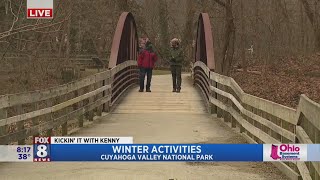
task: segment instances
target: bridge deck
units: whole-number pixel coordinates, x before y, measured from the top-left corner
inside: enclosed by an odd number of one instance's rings
[[[244,140],[221,121],[207,113],[200,95],[192,85],[187,75],[183,75],[183,85],[181,94],[171,92],[171,79],[169,75],[153,76],[152,87],[152,93],[139,93],[136,88],[131,90],[117,105],[114,111],[108,115],[100,118],[98,122],[77,132],[74,136],[134,136],[134,143],[244,143]],[[286,179],[278,170],[269,164],[265,163],[185,163],[181,162],[167,163],[158,162],[150,163],[127,163],[123,162],[115,163],[92,163],[82,162],[80,163],[12,163],[0,164],[0,179],[36,179],[134,179],[211,179],[217,179],[221,180],[228,179]]]

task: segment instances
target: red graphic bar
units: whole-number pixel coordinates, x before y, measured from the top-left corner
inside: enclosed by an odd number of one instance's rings
[[[30,19],[48,18],[53,18],[53,9],[43,8],[28,8],[27,11],[27,18]]]

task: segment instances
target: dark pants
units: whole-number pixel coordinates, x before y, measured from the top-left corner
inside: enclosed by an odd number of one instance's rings
[[[182,83],[181,76],[181,71],[182,67],[180,66],[171,66],[172,79],[173,83],[173,89],[176,90],[181,90],[181,81]]]
[[[147,75],[147,80],[146,89],[149,90],[150,90],[151,82],[152,74],[152,70],[154,69],[150,68],[140,68],[140,90],[143,90],[144,88],[145,75]]]

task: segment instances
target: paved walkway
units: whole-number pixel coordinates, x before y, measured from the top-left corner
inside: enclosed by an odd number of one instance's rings
[[[121,100],[112,113],[104,117],[100,118],[98,122],[77,132],[74,136],[130,136],[134,137],[134,143],[244,143],[243,139],[220,120],[213,117],[207,113],[200,95],[196,89],[192,85],[188,76],[183,75],[183,84],[181,93],[171,93],[171,79],[169,75],[160,75],[153,77],[151,93],[144,92],[139,94],[138,89],[133,89]],[[277,169],[270,164],[266,163],[204,163],[164,162],[103,162],[91,163],[87,162],[75,163],[72,162],[68,163],[12,163],[0,164],[0,180],[12,179],[16,180],[23,179],[54,179],[65,180],[75,179],[79,180],[86,179],[115,179],[120,180],[124,179],[149,180],[157,179],[161,180],[176,179],[180,180],[191,179],[223,180],[232,179],[242,180],[247,179],[264,179],[268,180],[273,179],[286,179]]]

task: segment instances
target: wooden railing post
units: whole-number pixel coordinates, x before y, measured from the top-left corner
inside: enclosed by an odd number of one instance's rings
[[[97,109],[97,116],[102,116],[102,110],[103,106],[98,106]],[[96,88],[94,89],[97,89],[103,87],[103,82],[100,81],[96,83]],[[99,98],[103,98],[103,93],[105,92],[103,92],[101,93],[96,96],[96,100],[101,99]]]
[[[64,136],[68,134],[68,123],[66,122],[61,125],[62,131],[62,136]]]
[[[96,82],[92,84],[92,90],[95,90],[99,88],[98,83],[99,82]],[[93,96],[92,97],[92,102],[96,102],[98,98],[99,95],[98,94]],[[96,108],[93,108],[92,112],[94,113],[92,114],[96,114],[98,110],[98,107],[94,107]]]
[[[94,110],[90,110],[88,113],[88,119],[89,121],[93,121],[94,115]],[[94,90],[95,89],[93,84],[91,85],[89,85],[88,90],[88,92],[90,92]],[[89,100],[89,104],[93,103],[94,101],[94,97],[90,97]]]
[[[193,85],[194,83],[194,66],[192,62],[190,63],[191,67],[191,77],[193,81]]]
[[[214,104],[210,102],[210,98],[214,98],[210,95],[209,100],[209,113],[212,114],[216,114],[216,108]]]
[[[81,114],[78,118],[78,125],[80,128],[83,127],[84,119],[84,114]],[[82,89],[81,89],[77,90],[78,97],[79,96],[81,96],[83,94],[84,90]],[[82,108],[84,103],[82,102],[84,101],[80,101],[78,104],[78,108]]]
[[[229,110],[225,110],[224,113],[224,118],[226,122],[230,122],[232,127],[234,127],[234,125],[232,121],[232,115],[227,111]],[[226,103],[227,109],[231,109],[233,108],[232,105],[233,104],[231,99],[224,97],[223,96],[224,100],[225,105]],[[228,93],[232,93],[228,90],[228,87],[224,86],[224,91]]]
[[[32,126],[37,126],[39,124],[39,120],[42,118],[37,117],[35,118],[33,118],[32,121]],[[34,105],[34,110],[36,110],[41,109],[39,108],[40,106],[39,102],[35,102]],[[35,136],[39,136],[39,133],[35,134],[33,135]]]
[[[232,128],[236,128],[237,122],[235,118],[229,113],[229,115],[231,122],[231,126]],[[232,108],[233,108],[233,104],[232,100],[229,100],[230,106]]]
[[[223,111],[222,113],[223,110],[218,107],[217,108],[217,116],[218,118],[222,118],[223,116]],[[223,101],[221,95],[217,94],[217,100],[224,102]],[[222,84],[221,86],[217,81],[217,88],[221,90],[224,90],[222,88]]]
[[[246,134],[246,133],[245,129],[241,123],[239,123],[239,127],[240,133],[242,133]],[[244,115],[246,114],[243,114],[241,111],[240,113],[241,117],[246,121],[246,117],[248,117]],[[241,101],[241,105],[244,107],[243,103]]]
[[[54,114],[52,113],[48,113],[50,114],[46,115],[46,120],[47,118],[46,122],[52,122],[54,119]],[[53,129],[51,128],[46,131],[46,136],[52,136],[53,134]],[[53,101],[50,99],[48,99],[47,102],[47,107],[51,107],[53,105]]]
[[[8,131],[7,127],[9,126],[5,125],[4,126],[0,126],[0,136],[4,136],[7,135]],[[0,120],[3,119],[7,118],[7,109],[0,109]],[[4,143],[0,141],[0,144],[4,145]]]
[[[216,93],[213,91],[212,91],[210,87],[212,87],[210,86],[216,87],[216,82],[215,82],[212,80],[211,80],[210,76],[211,78],[211,71],[209,71],[209,75],[208,79],[209,85],[210,96],[209,98],[210,108],[209,106],[210,110],[209,108],[211,114],[216,114],[217,112],[217,106],[216,106],[212,103],[211,102],[211,98],[217,99],[216,98]]]
[[[245,129],[240,123],[240,133],[245,133]]]
[[[108,79],[105,80],[105,83],[111,86],[110,87],[109,89],[104,92],[106,92],[106,96],[109,96],[110,98],[110,100],[106,103],[105,104],[104,108],[104,112],[110,112],[111,108],[112,96],[113,96],[112,92],[113,86],[114,81],[113,83],[114,75],[113,77],[112,72],[110,69],[109,73],[110,72]]]
[[[109,105],[109,101],[107,102],[102,105],[102,111],[105,112],[109,112],[109,107],[108,109]],[[105,99],[108,95],[109,97],[109,89],[104,91],[103,92],[103,96]],[[102,81],[103,85],[104,86],[105,86],[109,84],[108,82],[109,76],[108,78]]]
[[[68,121],[64,122],[61,126],[61,128],[62,136],[64,136],[68,134]],[[68,113],[67,110],[68,112],[68,107],[67,107],[63,109],[62,112],[61,116],[64,116],[62,115]],[[62,97],[62,101],[61,103],[65,102],[68,98],[67,99],[67,95],[65,95]],[[59,116],[60,118],[60,113]]]
[[[230,119],[229,119],[227,110],[221,109],[219,109],[220,112],[220,116],[217,116],[223,118],[224,120],[224,122],[230,122]],[[229,107],[228,102],[228,98],[224,97],[225,96],[220,96],[219,99],[220,101],[228,107]],[[226,92],[226,89],[224,85],[220,85],[220,88],[219,89],[225,92]]]
[[[218,107],[217,106],[210,102],[211,104],[211,114],[217,114],[217,109]],[[213,91],[211,91],[211,98],[216,99],[217,99],[217,94]],[[216,83],[214,81],[211,85],[214,87],[216,87]]]
[[[24,130],[24,123],[26,122],[22,121],[18,121],[20,122],[17,122],[17,127],[18,131],[20,131]],[[19,115],[23,114],[23,110],[22,105],[18,105],[15,109],[16,109],[16,114]],[[24,145],[25,143],[25,138],[18,140],[18,144],[20,145]]]
[[[73,107],[73,111],[75,111],[80,108],[82,108],[82,101],[79,102],[74,104]],[[81,95],[80,88],[79,90],[75,90],[73,94],[74,98],[75,98]],[[81,125],[80,121],[80,118],[83,117],[82,114],[79,116],[75,118],[78,120],[78,127],[83,127],[83,120]]]

